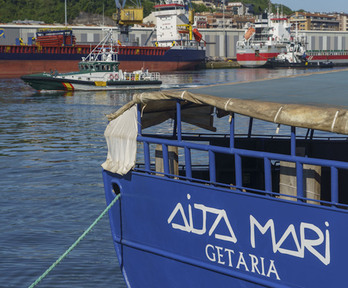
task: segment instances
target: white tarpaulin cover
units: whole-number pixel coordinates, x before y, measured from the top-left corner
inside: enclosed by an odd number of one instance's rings
[[[137,109],[136,104],[117,118],[111,121],[106,128],[104,135],[106,139],[108,148],[107,159],[102,165],[105,170],[122,175],[126,174],[130,170],[134,167],[136,158],[137,141],[136,140],[138,131],[137,126]]]

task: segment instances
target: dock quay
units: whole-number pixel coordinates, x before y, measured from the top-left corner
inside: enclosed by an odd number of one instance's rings
[[[207,59],[204,69],[218,69],[239,68],[241,67],[239,63],[237,62],[236,58],[227,59],[223,59],[222,58],[218,59]]]

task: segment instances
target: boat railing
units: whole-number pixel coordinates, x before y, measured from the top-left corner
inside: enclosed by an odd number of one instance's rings
[[[311,56],[333,56],[331,55],[338,56],[343,56],[348,55],[348,50],[307,50],[306,53]]]
[[[158,72],[153,72],[149,73],[150,80],[160,80],[160,73]]]
[[[272,144],[269,144],[276,139],[262,137],[251,138],[250,132],[246,137],[237,138],[234,131],[234,114],[232,114],[229,137],[225,137],[223,142],[217,138],[212,137],[208,138],[196,137],[185,138],[185,136],[181,131],[181,119],[180,112],[177,113],[176,135],[167,138],[149,136],[141,133],[141,125],[140,120],[138,126],[139,133],[137,140],[141,144],[144,164],[135,168],[135,171],[145,173],[154,177],[163,176],[176,181],[180,180],[226,188],[230,191],[234,191],[254,193],[266,197],[274,197],[280,200],[293,201],[297,203],[314,204],[320,205],[320,207],[343,208],[348,211],[348,205],[347,196],[343,197],[342,182],[348,181],[348,163],[343,161],[326,159],[327,155],[321,158],[298,154],[297,148],[302,148],[295,144],[299,141],[296,136],[296,127],[291,127],[290,139],[281,139]],[[192,163],[193,153],[205,153],[208,162],[206,166],[208,170],[205,174],[197,174]],[[161,151],[161,169],[154,168],[153,155],[159,154],[153,148]],[[179,148],[182,163],[177,163],[176,167],[182,167],[182,171],[173,166],[173,159],[170,155],[174,153],[178,155]],[[308,189],[310,185],[315,186],[325,185],[325,191],[330,191],[324,195],[320,188],[311,195],[312,191]],[[271,151],[277,150],[279,146],[286,147],[288,153]],[[291,182],[295,183],[290,194],[286,186]],[[241,148],[240,141],[246,141],[248,148]],[[281,181],[282,174],[286,179],[282,190]],[[338,144],[348,145],[346,137]],[[315,144],[315,140],[311,137],[305,140]],[[141,111],[139,104],[138,113],[138,119],[140,119]],[[272,146],[270,150],[262,149],[268,145]],[[320,142],[318,150],[323,149]],[[180,110],[180,103],[176,108]],[[343,153],[346,149],[341,147]],[[245,179],[249,177],[250,183]],[[331,140],[326,143],[332,144]],[[252,151],[254,146],[258,147]],[[331,149],[336,149],[334,145]]]
[[[59,47],[55,46],[47,46],[41,47],[43,46],[29,45],[22,46],[16,45],[4,45],[0,46],[0,53],[4,53],[13,54],[17,53],[24,54],[28,53],[33,54],[73,54],[85,55],[89,53],[90,53],[90,46],[88,45],[70,46]]]
[[[138,72],[124,72],[123,75],[123,80],[130,81],[137,81],[141,80],[146,81],[151,81],[160,80],[160,73],[158,72],[144,72],[140,71]]]

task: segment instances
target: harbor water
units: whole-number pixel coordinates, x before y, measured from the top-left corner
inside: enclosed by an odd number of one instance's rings
[[[62,255],[99,215],[106,208],[100,165],[105,160],[107,151],[103,134],[107,123],[106,114],[113,112],[131,99],[133,91],[73,92],[65,93],[61,92],[39,93],[27,86],[19,79],[0,79],[0,118],[0,212],[0,287],[28,287],[53,263]],[[315,88],[308,75],[319,70],[265,69],[230,69],[175,72],[162,75],[163,87],[167,89],[186,89],[202,93],[212,91],[219,92],[225,97],[248,98],[273,101],[282,100],[286,102],[303,103],[302,90],[307,89],[307,102],[328,105],[338,104],[344,106],[348,106],[346,95],[335,91],[336,87],[347,84],[332,75],[337,73],[320,74],[323,79],[328,79],[329,90]],[[51,272],[39,283],[37,287],[126,287],[116,258],[107,216],[105,216],[74,250]],[[244,82],[281,77],[291,77],[281,80],[290,83],[286,90],[271,81],[260,81],[241,84],[238,89],[226,89],[225,83]],[[312,90],[308,90],[308,85],[313,85]],[[320,73],[333,70],[320,70]]]

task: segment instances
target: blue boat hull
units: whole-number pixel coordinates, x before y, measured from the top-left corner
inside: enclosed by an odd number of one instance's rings
[[[320,205],[289,201],[274,197],[249,193],[207,185],[141,173],[130,172],[124,177],[103,170],[106,199],[109,204],[117,193],[121,193],[121,198],[109,212],[112,234],[119,262],[129,287],[302,287],[348,287],[348,281],[345,275],[345,261],[348,256],[346,246],[348,242],[347,225],[344,220],[347,216],[347,210],[338,210]]]

